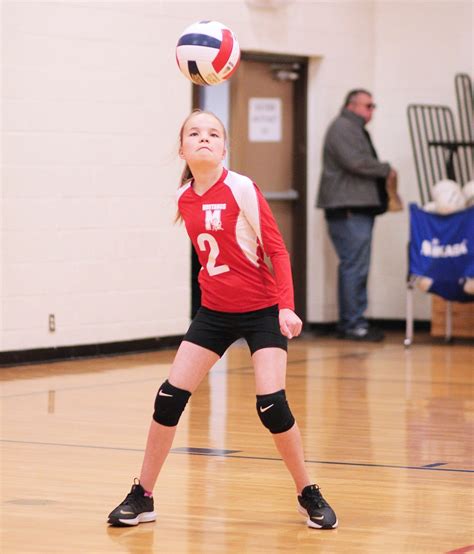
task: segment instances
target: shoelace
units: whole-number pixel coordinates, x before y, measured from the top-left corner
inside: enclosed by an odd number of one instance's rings
[[[146,497],[142,496],[137,490],[137,485],[133,485],[130,493],[126,497],[123,503],[132,507],[133,508],[138,508],[142,506],[146,503]]]
[[[307,496],[307,499],[312,502],[315,502],[317,508],[324,508],[328,506],[327,502],[324,499],[321,494],[319,487],[315,486],[310,488],[310,490]]]

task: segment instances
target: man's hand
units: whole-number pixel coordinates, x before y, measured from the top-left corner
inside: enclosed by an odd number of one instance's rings
[[[302,323],[301,319],[297,316],[293,310],[286,308],[279,310],[279,321],[281,333],[289,339],[297,336],[301,333],[302,327]]]

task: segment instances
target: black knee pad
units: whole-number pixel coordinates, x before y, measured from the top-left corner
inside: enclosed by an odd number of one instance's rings
[[[153,419],[162,425],[172,427],[177,425],[183,411],[192,393],[176,387],[172,385],[166,380],[160,387],[155,400]]]
[[[257,395],[257,412],[264,426],[273,434],[282,433],[291,429],[295,422],[287,401],[284,388],[283,389],[274,393],[265,395]]]

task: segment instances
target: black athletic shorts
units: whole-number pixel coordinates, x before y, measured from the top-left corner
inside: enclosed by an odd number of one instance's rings
[[[287,351],[287,338],[281,334],[278,317],[279,313],[278,306],[274,305],[263,309],[240,313],[234,313],[214,311],[204,307],[200,307],[189,328],[183,340],[196,344],[212,351],[221,357],[231,344],[242,337],[247,341],[251,354],[262,348],[277,347]]]

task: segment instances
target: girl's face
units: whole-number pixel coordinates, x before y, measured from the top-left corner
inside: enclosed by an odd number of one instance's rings
[[[191,116],[185,123],[183,128],[179,153],[180,157],[186,161],[191,168],[194,165],[200,165],[217,166],[222,162],[226,154],[225,133],[221,123],[212,114],[204,113],[199,113]]]

